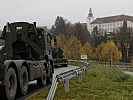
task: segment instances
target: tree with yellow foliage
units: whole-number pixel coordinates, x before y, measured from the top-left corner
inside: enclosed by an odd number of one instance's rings
[[[84,44],[80,49],[81,56],[82,55],[87,55],[88,59],[93,59],[93,49],[91,45],[90,46],[90,42],[89,44],[88,42]]]
[[[56,37],[57,46],[56,47],[58,47],[59,49],[59,47],[63,49],[65,44],[65,36],[62,34],[58,34]],[[51,43],[54,48],[55,46],[54,43],[54,39],[52,39]]]
[[[105,61],[104,57],[105,59],[103,52],[105,49],[106,45],[103,41],[96,49],[95,54],[95,56],[97,60],[99,60],[103,61],[101,60]]]
[[[65,36],[62,34],[58,34],[56,38],[57,40],[57,46],[63,49],[65,44]]]
[[[119,51],[117,46],[116,45],[113,41],[108,41],[105,43],[101,43],[96,49],[96,53],[97,59],[101,60],[102,61],[110,61],[112,57],[112,61],[115,62],[119,61],[120,60],[122,56],[120,51]]]
[[[68,40],[67,41],[65,45],[63,51],[64,49],[64,53],[65,57],[69,58],[70,59],[79,59],[80,57],[80,52],[81,44],[79,40],[74,36],[70,36],[72,37]]]

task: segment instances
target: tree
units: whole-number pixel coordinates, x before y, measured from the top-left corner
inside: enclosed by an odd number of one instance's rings
[[[53,39],[52,39],[51,43],[52,47],[62,48],[63,49],[65,42],[65,36],[62,34],[58,34],[56,37],[56,41]],[[56,46],[55,43],[55,41],[56,42]]]
[[[56,38],[57,40],[57,46],[63,49],[65,44],[65,36],[62,34],[58,34]]]
[[[77,38],[80,39],[80,35],[82,34],[83,30],[81,25],[80,22],[78,23],[76,23],[74,27],[74,33]]]
[[[90,46],[90,42],[89,44],[88,42],[84,44],[80,49],[81,56],[82,55],[87,55],[88,59],[93,59],[93,49],[91,45]]]
[[[67,21],[66,24],[65,37],[68,39],[72,38],[70,37],[74,35],[74,31],[73,24],[70,23],[72,22]]]
[[[105,49],[106,45],[103,41],[96,49],[95,55],[97,60],[99,60],[103,61],[101,60],[105,61],[104,57],[105,59],[103,52]]]
[[[130,64],[131,63],[132,66],[133,64],[133,55],[131,58]]]
[[[123,22],[123,28],[122,26],[116,35],[116,42],[117,40],[120,45],[120,47],[122,54],[122,61],[127,61],[125,62],[129,61],[129,58],[131,58],[132,54],[131,50],[132,52],[132,42],[133,38],[132,33],[133,35],[132,30],[132,29],[128,27],[127,26],[127,22],[125,19]]]
[[[92,43],[95,48],[97,48],[97,47],[101,42],[103,37],[102,36],[99,32],[98,29],[97,25],[95,28],[94,26],[92,33],[93,33],[92,36]]]
[[[110,61],[112,58],[112,61],[116,62],[120,60],[121,58],[121,53],[118,49],[116,45],[113,41],[107,41],[106,43],[102,43],[97,47],[96,51],[97,59],[105,61]]]
[[[92,32],[94,35],[98,35],[99,33],[97,25],[96,27],[94,27]]]
[[[66,58],[73,59],[79,59],[80,57],[80,52],[81,44],[79,40],[74,36],[72,36],[66,43],[63,50],[64,50],[64,54]]]
[[[65,34],[65,28],[66,20],[62,18],[64,17],[58,16],[57,16],[55,23],[56,24],[52,26],[51,31],[52,32],[54,32],[54,35],[63,34]]]

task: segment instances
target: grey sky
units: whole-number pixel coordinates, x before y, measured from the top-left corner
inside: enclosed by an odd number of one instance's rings
[[[36,21],[38,25],[51,27],[54,23],[55,20],[58,15],[63,17],[69,20],[73,23],[78,22],[86,22],[86,18],[90,7],[91,6],[93,11],[94,17],[98,17],[114,15],[123,14],[133,15],[133,0],[1,0],[0,3],[0,28],[1,30],[6,23],[6,22],[23,21],[33,22]]]

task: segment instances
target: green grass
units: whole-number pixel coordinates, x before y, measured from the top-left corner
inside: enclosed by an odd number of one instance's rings
[[[85,64],[78,62],[68,62],[69,65],[73,65],[83,67],[87,64]]]
[[[58,84],[58,87],[55,94],[55,100],[133,100],[133,77],[127,75],[120,71],[120,70],[113,68],[106,67],[98,64],[91,64],[93,67],[93,69],[89,71],[89,73],[86,77],[84,73],[83,74],[83,81],[80,85],[78,82],[76,77],[70,80],[70,91],[69,93],[65,93],[64,87],[63,83]],[[41,99],[45,99],[47,97],[49,89],[48,90],[44,90],[37,94],[29,98],[29,100]]]

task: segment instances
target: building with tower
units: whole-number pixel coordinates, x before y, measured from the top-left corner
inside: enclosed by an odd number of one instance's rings
[[[126,21],[127,21],[127,27],[131,29],[133,32],[133,16],[123,15],[125,14],[120,15],[112,16],[103,17],[94,19],[93,12],[92,14],[92,10],[90,7],[89,12],[87,19],[87,27],[88,31],[92,34],[92,32],[95,26],[96,28],[97,26],[99,33],[105,34],[103,33],[109,33],[118,31],[120,28],[121,27],[123,26],[123,22]]]
[[[89,12],[87,19],[87,28],[90,32],[91,28],[91,24],[94,20],[93,13],[92,14],[92,9],[90,7]]]

